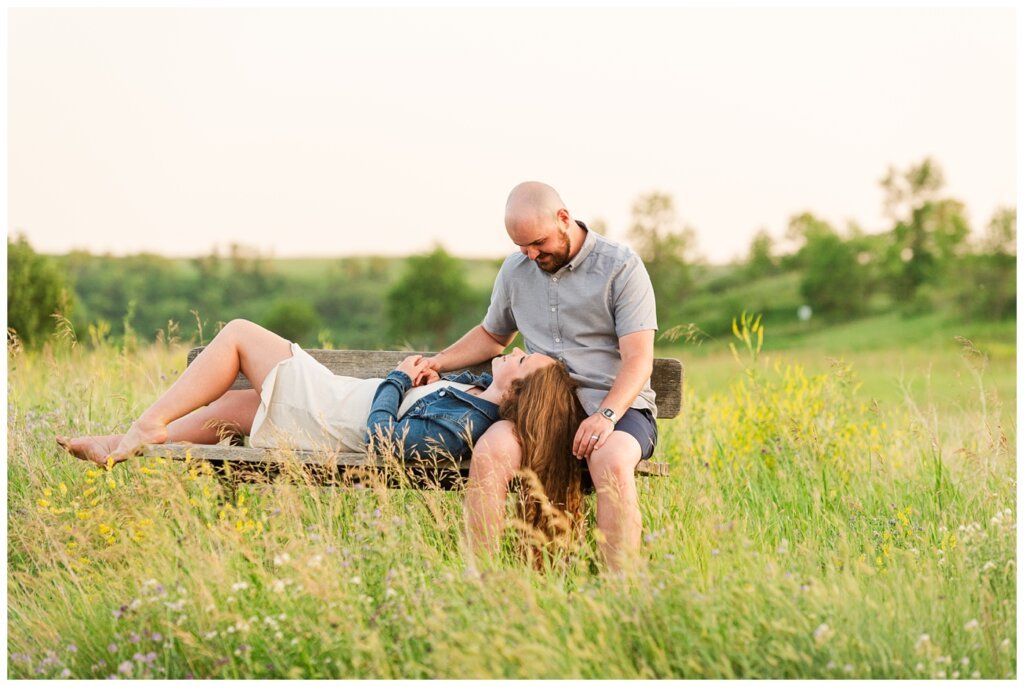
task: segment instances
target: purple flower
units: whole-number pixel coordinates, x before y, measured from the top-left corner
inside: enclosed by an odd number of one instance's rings
[[[133,671],[133,665],[131,661],[125,661],[120,664],[118,668],[118,672],[127,676],[131,675]]]
[[[71,653],[77,653],[78,649],[76,645],[72,643],[67,646],[67,651]]]
[[[160,642],[162,639],[162,635],[158,632],[154,632],[150,635],[150,639],[155,642]]]
[[[134,644],[138,644],[141,640],[141,638],[137,633],[133,632],[129,635],[129,641]]]
[[[115,643],[110,643],[107,648],[109,653],[116,653],[118,650],[118,645]]]

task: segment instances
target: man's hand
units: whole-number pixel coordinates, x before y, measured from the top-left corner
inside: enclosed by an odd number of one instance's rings
[[[573,455],[580,459],[588,459],[593,451],[602,447],[614,430],[614,426],[610,419],[599,413],[595,413],[584,420],[578,429],[574,439],[573,448]]]
[[[429,368],[428,364],[429,360],[421,355],[414,355],[406,358],[395,368],[408,375],[412,381],[413,387],[439,380],[439,376],[435,370]]]

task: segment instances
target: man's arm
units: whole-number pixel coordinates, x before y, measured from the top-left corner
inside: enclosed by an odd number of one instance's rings
[[[451,370],[464,368],[490,359],[500,354],[515,337],[515,332],[505,336],[500,336],[490,333],[481,325],[477,325],[456,342],[439,353],[427,359],[428,365],[439,373]]]
[[[601,404],[601,408],[611,408],[619,418],[628,410],[651,376],[653,369],[655,330],[642,330],[619,337],[619,347],[622,360],[622,365],[611,388]],[[583,420],[574,439],[573,454],[579,457],[589,457],[592,450],[602,447],[613,430],[612,422],[598,412]],[[589,440],[595,435],[601,438],[595,443]]]

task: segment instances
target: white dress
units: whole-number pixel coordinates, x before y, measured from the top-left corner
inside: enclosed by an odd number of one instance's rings
[[[279,362],[268,374],[263,383],[260,405],[254,418],[249,443],[254,447],[333,451],[359,451],[365,448],[364,436],[373,399],[382,378],[365,379],[336,375],[302,349],[298,344],[291,343],[292,357]],[[452,387],[467,391],[473,385],[441,381],[411,389],[405,394],[398,413],[399,418],[421,398],[441,388]]]

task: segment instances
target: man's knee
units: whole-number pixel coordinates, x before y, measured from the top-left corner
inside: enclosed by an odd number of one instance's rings
[[[470,479],[481,478],[487,476],[498,477],[507,482],[521,466],[521,449],[512,422],[503,420],[495,423],[482,435],[475,445],[470,466]]]
[[[588,467],[596,488],[600,489],[611,482],[622,484],[634,479],[634,472],[642,454],[641,448],[635,438],[624,432],[614,432],[602,448],[593,452],[588,461]]]

